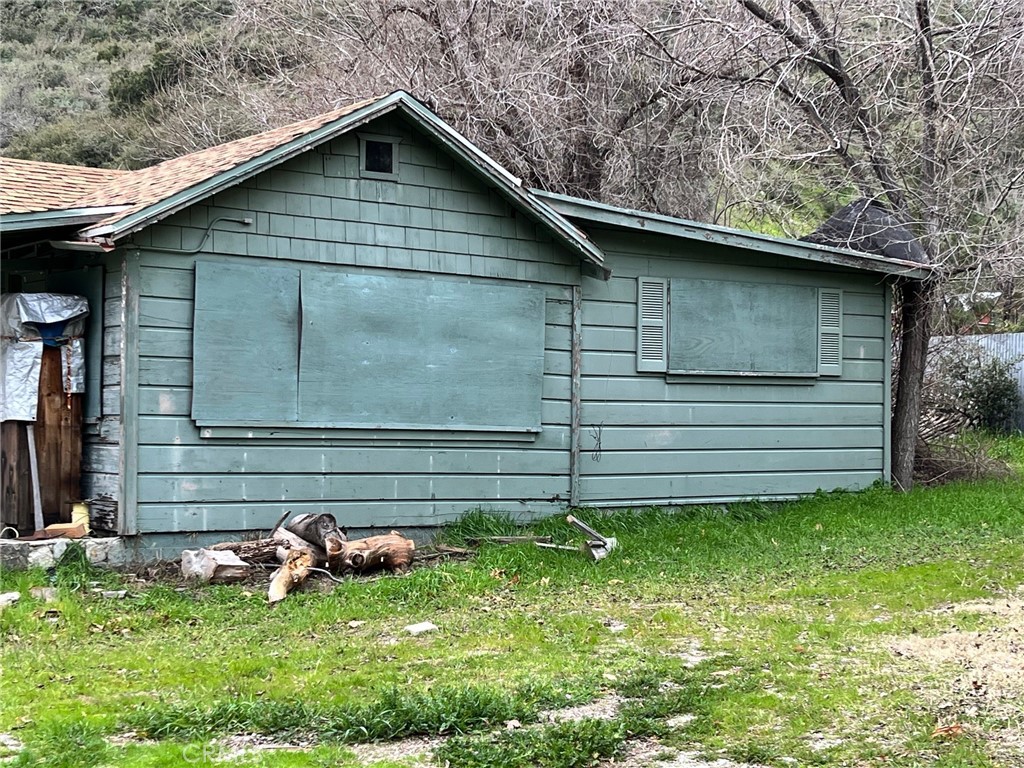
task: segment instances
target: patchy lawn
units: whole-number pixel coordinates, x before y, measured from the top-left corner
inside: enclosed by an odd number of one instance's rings
[[[657,509],[581,517],[621,543],[616,553],[595,565],[576,553],[523,546],[485,546],[474,560],[423,567],[406,576],[364,580],[298,593],[270,610],[262,585],[197,589],[95,573],[69,562],[50,575],[40,571],[0,575],[0,591],[19,590],[26,596],[1,612],[0,750],[18,766],[179,766],[185,764],[273,766],[439,765],[464,766],[700,766],[717,759],[756,765],[1016,766],[1023,764],[1024,483],[953,485],[901,495],[879,488],[860,494],[824,495],[787,505],[748,504],[671,513]],[[472,514],[445,534],[454,544],[469,535],[512,533],[509,521]],[[559,518],[534,524],[533,531],[573,542],[573,531]],[[54,603],[28,598],[28,588],[53,582],[59,589]],[[412,638],[402,627],[429,619],[439,630]],[[128,589],[126,599],[103,598],[98,587]]]

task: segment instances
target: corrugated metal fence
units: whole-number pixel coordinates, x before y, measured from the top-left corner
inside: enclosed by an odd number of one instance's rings
[[[1014,360],[1018,361],[1013,368],[1013,374],[1017,382],[1020,394],[1024,399],[1024,333],[1005,333],[1003,334],[982,334],[957,337],[958,341],[974,343],[996,358],[1003,360]],[[1018,410],[1016,418],[1016,428],[1024,432],[1024,406]]]

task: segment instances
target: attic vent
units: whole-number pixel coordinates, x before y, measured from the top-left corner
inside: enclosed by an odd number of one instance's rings
[[[358,134],[360,155],[359,177],[380,180],[399,180],[399,158],[398,151],[401,138],[369,134]]]
[[[839,376],[842,372],[842,291],[833,289],[819,289],[819,302],[818,367],[819,375],[826,376]]]
[[[638,278],[637,371],[665,372],[667,366],[667,280],[663,279],[642,277]]]
[[[394,164],[393,153],[394,145],[389,142],[367,140],[365,148],[365,163],[364,170],[377,173],[384,173],[389,174],[393,173]]]

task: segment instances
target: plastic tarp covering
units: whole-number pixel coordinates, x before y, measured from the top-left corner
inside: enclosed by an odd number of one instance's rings
[[[65,391],[71,393],[83,392],[85,387],[84,366],[84,327],[89,308],[87,299],[82,296],[52,293],[11,293],[0,298],[0,332],[2,339],[0,350],[0,420],[35,421],[39,394],[39,382],[44,342],[39,327],[57,323],[66,323],[56,343],[61,347],[62,375]]]

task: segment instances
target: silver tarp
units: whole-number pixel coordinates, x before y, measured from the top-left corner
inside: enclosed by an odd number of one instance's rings
[[[85,388],[84,365],[84,327],[89,308],[87,299],[81,296],[51,293],[11,293],[0,298],[0,333],[2,337],[0,348],[0,420],[36,421],[40,372],[44,342],[38,326],[68,321],[57,340],[61,352],[63,389],[70,393],[83,392]]]

